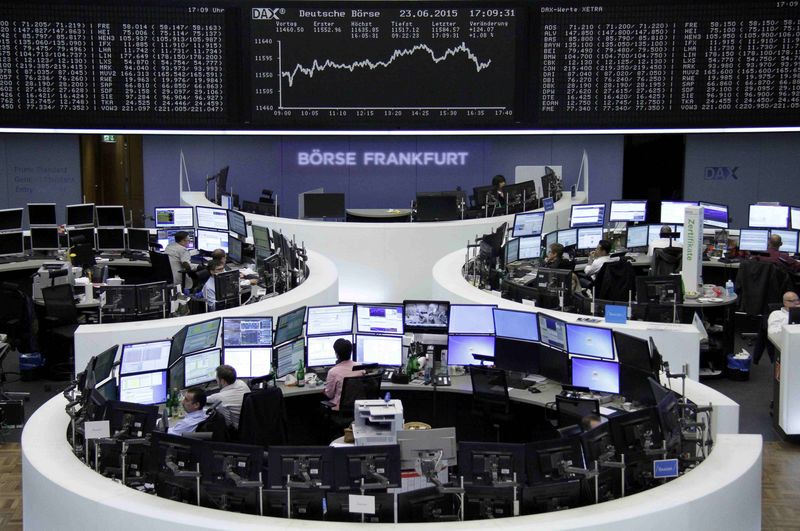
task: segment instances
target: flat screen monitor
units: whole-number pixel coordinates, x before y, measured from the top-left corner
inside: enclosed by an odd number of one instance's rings
[[[537,313],[521,311],[493,308],[493,314],[495,335],[499,337],[518,340],[535,341],[539,340],[537,317]]]
[[[523,237],[519,238],[519,260],[526,260],[539,258],[541,254],[541,238],[538,236],[531,236],[527,237]]]
[[[599,243],[603,238],[603,227],[588,227],[584,228],[579,228],[577,236],[577,249],[584,250],[591,250],[596,249]]]
[[[0,210],[0,231],[21,231],[23,224],[23,208],[14,208],[12,209],[4,209]]]
[[[184,357],[184,383],[186,388],[188,388],[214,381],[216,380],[216,369],[221,363],[220,349],[217,348],[192,354]]]
[[[95,248],[95,228],[73,228],[67,230],[69,246],[72,247],[79,244],[85,244]]]
[[[118,345],[114,345],[96,356],[96,361],[94,367],[94,372],[95,382],[99,383],[102,382],[111,375],[111,373],[118,349]]]
[[[242,238],[246,238],[248,234],[247,228],[247,224],[245,216],[239,212],[232,210],[227,210],[228,228],[231,231],[235,233]]]
[[[654,224],[652,225],[648,225],[648,236],[649,242],[653,242],[661,238],[661,231],[665,225],[661,224],[658,225]],[[667,224],[672,232],[676,232],[676,225],[672,224],[672,225]]]
[[[277,378],[281,378],[295,371],[300,361],[304,361],[305,357],[305,343],[303,337],[275,348],[276,369],[275,370]]]
[[[558,319],[542,314],[538,314],[539,330],[540,341],[550,346],[567,351],[567,344],[566,323]]]
[[[197,228],[223,231],[228,232],[228,211],[223,208],[214,208],[197,206],[195,209],[197,216]]]
[[[495,357],[494,366],[507,371],[515,371],[533,374],[538,374],[540,370],[539,363],[539,343],[531,341],[526,341],[515,339],[510,339],[496,336],[494,353]]]
[[[237,377],[246,378],[254,378],[269,375],[272,371],[272,349],[268,347],[226,347],[224,350],[224,363],[233,367],[236,371]]]
[[[125,227],[125,221],[124,208],[121,206],[96,206],[95,208],[97,219],[97,227],[107,227],[111,228],[116,227]]]
[[[66,208],[66,226],[85,226],[89,225],[93,226],[95,223],[95,205],[92,203],[87,204],[67,205]]]
[[[679,305],[683,300],[681,275],[667,275],[665,276],[639,276],[636,280],[636,290],[637,302],[641,304],[650,303],[664,305],[672,305],[676,300]]]
[[[726,229],[728,228],[729,218],[728,209],[727,205],[715,204],[713,203],[701,202],[699,203],[704,209],[703,222],[705,226]]]
[[[157,242],[162,248],[166,248],[170,244],[175,242],[175,235],[179,232],[186,232],[188,235],[189,242],[186,249],[195,249],[195,230],[191,228],[173,228],[171,229],[163,229],[157,231]]]
[[[545,244],[545,248],[548,252],[552,244],[557,243],[558,243],[558,231],[554,231],[547,234],[544,239]]]
[[[352,333],[354,308],[352,304],[341,304],[343,305],[312,307],[308,308],[306,331],[306,336],[319,335]]]
[[[645,371],[652,372],[651,367],[652,367],[651,360],[649,342],[648,340],[624,334],[618,331],[613,332],[616,351],[618,358],[620,364],[630,366]]]
[[[446,301],[416,301],[408,300],[404,302],[404,328],[406,332],[419,333],[436,333],[443,334],[447,333],[449,319],[450,303]]]
[[[345,218],[345,193],[303,193],[304,201],[304,218]]]
[[[632,402],[644,405],[655,405],[655,399],[649,381],[653,374],[651,370],[642,370],[630,365],[619,364],[619,378],[620,394],[625,397],[626,401]]]
[[[106,286],[103,293],[104,299],[102,306],[102,312],[109,314],[135,316],[138,308],[137,297],[137,285],[121,285],[119,286]]]
[[[332,366],[336,364],[337,360],[333,345],[336,340],[340,339],[346,339],[352,343],[353,337],[351,334],[338,334],[327,336],[313,336],[307,338],[307,347],[306,366],[311,367],[317,367]]]
[[[649,226],[645,225],[638,225],[636,226],[631,226],[627,228],[626,245],[628,249],[644,248],[648,247]]]
[[[472,354],[494,357],[495,339],[493,335],[474,335],[470,336],[462,335],[448,335],[448,347],[447,364],[452,366],[481,365],[481,361],[475,359]]]
[[[227,317],[223,318],[223,323],[222,346],[227,347],[247,346],[258,347],[268,347],[272,345],[272,316],[265,317]]]
[[[23,234],[20,230],[15,232],[0,233],[0,256],[11,256],[24,254],[24,241]]]
[[[128,236],[128,247],[130,250],[143,251],[149,251],[150,247],[150,231],[147,229],[138,229],[130,228],[127,230]]]
[[[358,304],[356,308],[357,333],[388,334],[403,334],[403,309],[402,305],[376,305]]]
[[[795,230],[800,230],[800,207],[791,207],[791,228]]]
[[[568,354],[560,350],[543,345],[540,345],[539,354],[539,374],[551,380],[562,383],[570,382],[570,360]]]
[[[557,236],[557,242],[565,247],[575,246],[577,243],[577,229],[566,229],[558,231]]]
[[[570,228],[604,226],[606,204],[587,204],[585,205],[572,205],[570,220]]]
[[[505,247],[505,264],[511,264],[518,261],[520,258],[519,254],[520,248],[520,239],[518,238],[507,240]]]
[[[53,226],[57,225],[56,203],[30,203],[27,205],[29,226]]]
[[[154,211],[155,225],[158,228],[163,228],[194,227],[194,209],[191,207],[155,207]]]
[[[276,323],[274,344],[279,345],[285,342],[298,338],[302,335],[306,311],[306,307],[304,306],[279,316]]]
[[[168,389],[167,386],[167,370],[159,370],[142,373],[126,375],[120,376],[119,389],[120,401],[146,405],[166,403]]]
[[[30,229],[31,241],[31,250],[40,251],[59,250],[60,246],[58,227],[34,227]]]
[[[402,365],[402,336],[389,336],[367,335],[358,334],[356,337],[356,358],[359,363],[398,367]]]
[[[189,325],[187,325],[181,354],[185,355],[215,347],[217,343],[217,339],[219,332],[220,322],[219,318],[212,319]]]
[[[631,222],[636,223],[645,221],[647,210],[647,200],[641,200],[628,201],[624,200],[612,200],[609,217],[609,222]]]
[[[233,262],[242,263],[243,258],[242,254],[243,250],[243,245],[241,240],[231,235],[228,236],[227,255],[229,260]]]
[[[454,304],[450,308],[449,327],[448,332],[451,334],[495,334],[494,324],[493,311],[497,306],[492,305],[476,305]]]
[[[570,323],[566,325],[567,335],[568,352],[572,355],[577,355],[612,360],[614,359],[613,340],[611,329],[579,325]]]
[[[202,251],[211,252],[217,249],[223,249],[227,254],[228,246],[228,232],[215,231],[204,229],[197,229],[197,240],[196,248]]]
[[[698,202],[663,201],[661,201],[661,210],[660,223],[665,224],[683,224],[685,217],[685,208],[689,206],[697,206]]]
[[[97,242],[97,250],[102,251],[122,251],[126,250],[125,239],[125,228],[96,228]]]
[[[529,212],[527,213],[519,213],[515,215],[514,223],[512,233],[512,237],[531,236],[540,236],[542,232],[544,217],[544,212]]]
[[[166,370],[168,367],[171,344],[171,340],[161,340],[157,341],[128,344],[122,346],[120,374],[128,374],[142,372],[161,370]]]
[[[614,362],[573,357],[571,360],[572,381],[572,385],[582,387],[586,387],[594,391],[610,393],[615,394],[619,394],[619,365]]]
[[[770,235],[776,235],[781,237],[782,243],[779,251],[791,254],[797,254],[798,250],[798,231],[787,229],[770,229]]]
[[[768,205],[752,204],[749,208],[748,226],[755,228],[773,228],[784,229],[788,228],[790,211],[788,206],[778,205]]]
[[[763,229],[741,229],[739,237],[739,249],[743,251],[760,252],[766,252],[768,247],[769,235],[769,230]]]
[[[254,245],[258,248],[262,248],[268,251],[271,249],[269,230],[268,228],[256,225],[252,225],[252,230]]]

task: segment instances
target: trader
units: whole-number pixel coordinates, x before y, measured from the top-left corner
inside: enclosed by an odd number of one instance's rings
[[[337,364],[329,370],[326,380],[324,391],[332,405],[332,409],[338,411],[341,398],[343,384],[343,380],[348,377],[365,375],[364,371],[353,371],[352,369],[356,364],[351,360],[352,348],[352,343],[348,340],[341,338],[334,341],[333,348],[336,354]]]
[[[507,197],[504,189],[506,182],[505,176],[497,174],[492,179],[492,189],[489,193],[489,195],[493,200],[493,205],[487,200],[487,206],[493,206],[496,208],[505,208],[507,203]]]
[[[189,388],[185,393],[182,403],[187,415],[167,430],[169,434],[180,435],[187,433],[195,432],[199,424],[204,421],[207,417],[203,409],[207,401],[206,395],[203,389],[198,387]]]
[[[767,256],[756,256],[755,259],[759,261],[774,263],[785,267],[792,272],[796,272],[800,271],[800,262],[792,258],[788,253],[779,251],[783,243],[780,235],[774,234],[769,237],[767,252]]]
[[[180,286],[182,282],[183,272],[189,272],[193,270],[191,263],[191,257],[188,248],[190,242],[188,232],[180,231],[175,233],[174,238],[174,242],[168,245],[163,252],[168,256],[173,275],[173,282],[176,286]]]
[[[602,238],[599,242],[595,250],[590,253],[589,259],[589,263],[583,272],[594,279],[604,264],[611,261],[610,252],[611,254],[611,241]]]
[[[211,259],[220,261],[228,271],[227,264],[227,256],[225,251],[221,248],[217,248],[211,252]]]
[[[557,243],[552,243],[549,247],[544,263],[546,268],[561,269],[571,269],[571,262],[563,257],[564,250],[564,245]]]
[[[237,374],[235,368],[229,365],[220,365],[216,370],[216,380],[220,388],[219,392],[212,394],[207,397],[207,402],[211,405],[219,404],[225,407],[219,409],[225,418],[226,424],[238,429],[239,422],[244,395],[250,392],[249,386],[243,381],[237,378]]]
[[[203,296],[205,300],[209,311],[214,311],[216,303],[215,290],[215,275],[225,272],[225,267],[223,263],[213,259],[208,265],[208,269],[211,275],[206,282],[202,290]]]

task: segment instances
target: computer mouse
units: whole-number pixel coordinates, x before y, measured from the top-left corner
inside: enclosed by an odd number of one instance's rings
[[[527,390],[532,393],[541,393],[541,392],[538,388],[534,387],[528,387]]]

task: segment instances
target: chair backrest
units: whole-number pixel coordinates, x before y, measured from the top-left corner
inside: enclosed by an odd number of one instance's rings
[[[71,284],[61,284],[54,286],[46,287],[42,288],[42,294],[45,305],[45,312],[47,317],[55,318],[63,324],[75,324],[78,320],[78,313],[74,297],[73,289]]]
[[[793,288],[789,275],[782,266],[768,262],[753,260],[744,260],[740,265],[736,280],[736,289],[739,295],[739,310],[751,316],[763,315],[767,310],[770,303],[782,303],[783,294]]]
[[[682,267],[682,248],[672,247],[670,248],[658,248],[654,250],[654,256],[653,265],[651,268],[650,274],[654,276],[659,276],[670,275],[681,271]]]
[[[357,400],[372,400],[380,398],[380,394],[382,381],[382,373],[360,376],[356,376],[344,378],[342,385],[342,391],[339,406],[340,415],[352,415],[354,410],[354,402]]]
[[[169,256],[163,253],[153,251],[149,251],[149,255],[152,269],[151,274],[152,281],[158,282],[159,281],[163,281],[173,285],[173,272],[170,263]]]
[[[240,415],[238,437],[240,442],[248,444],[260,445],[264,447],[275,445],[288,444],[288,425],[282,391],[276,387],[266,387],[262,389],[254,390],[244,396]]]
[[[506,374],[504,370],[489,367],[479,366],[473,366],[469,368],[472,385],[473,397],[473,405],[480,408],[486,408],[494,410],[502,410],[507,411],[510,406]]]
[[[226,442],[229,440],[227,427],[224,416],[220,412],[215,409],[209,409],[207,418],[197,425],[196,431],[200,433],[208,432],[212,434],[211,440],[215,442]]]
[[[201,291],[208,280],[211,276],[209,269],[205,267],[200,267],[194,274],[193,280],[192,292],[197,293]]]
[[[34,318],[33,304],[30,295],[23,292],[16,284],[5,282],[0,284],[0,323],[0,333],[7,334],[12,345],[20,352],[35,352],[35,336],[32,325]]]
[[[559,427],[564,427],[579,423],[584,416],[591,413],[599,414],[599,401],[596,399],[590,399],[574,398],[556,395],[556,407]]]
[[[625,260],[604,263],[595,279],[595,297],[602,300],[622,302],[627,302],[631,296],[631,300],[635,300],[636,292],[636,273],[631,263]]]

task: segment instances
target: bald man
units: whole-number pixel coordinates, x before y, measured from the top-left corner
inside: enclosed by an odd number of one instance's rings
[[[788,253],[780,251],[780,248],[783,244],[781,237],[774,233],[769,239],[767,252],[767,256],[758,256],[754,258],[757,260],[778,264],[783,266],[794,272],[800,272],[800,262],[791,257]]]
[[[800,307],[800,298],[796,292],[788,291],[783,296],[783,306],[782,308],[771,313],[768,318],[768,334],[774,334],[780,332],[783,325],[788,323],[790,309]]]

